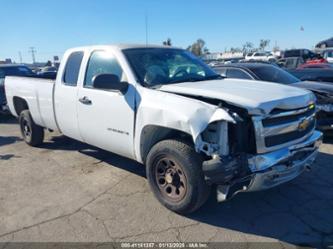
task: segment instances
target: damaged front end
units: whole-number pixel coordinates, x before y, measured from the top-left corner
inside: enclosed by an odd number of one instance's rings
[[[276,111],[269,115],[265,116],[251,116],[244,110],[238,108],[231,110],[227,109],[231,116],[235,118],[236,122],[217,121],[209,124],[205,131],[201,133],[199,137],[200,151],[207,155],[202,167],[207,183],[217,185],[217,200],[222,201],[227,200],[239,192],[248,191],[255,191],[267,189],[291,180],[301,174],[305,169],[309,169],[317,154],[322,138],[322,134],[315,130],[315,111],[313,107],[289,111]]]

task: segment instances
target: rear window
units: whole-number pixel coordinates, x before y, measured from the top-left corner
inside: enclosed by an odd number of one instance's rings
[[[64,69],[63,81],[65,85],[74,86],[76,86],[80,69],[83,56],[83,52],[81,51],[77,51],[79,52],[73,52],[69,57],[66,64],[65,71]]]
[[[288,51],[285,51],[284,53],[284,57],[300,57],[301,55],[301,54],[300,50],[292,50]]]
[[[299,79],[284,70],[274,66],[266,66],[262,67],[256,67],[252,68],[252,70],[261,80],[271,82],[281,83],[286,84],[290,84],[295,83],[300,81]]]

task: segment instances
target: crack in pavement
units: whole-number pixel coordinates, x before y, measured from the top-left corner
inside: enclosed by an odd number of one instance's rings
[[[194,226],[198,226],[200,224],[198,221],[197,223],[181,226],[173,226],[166,229],[150,231],[136,234],[128,236],[112,237],[112,239],[117,240],[127,239],[144,235],[149,235],[158,234],[163,232],[167,232],[173,230],[181,229]]]

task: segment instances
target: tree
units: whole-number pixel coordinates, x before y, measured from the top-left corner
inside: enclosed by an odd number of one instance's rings
[[[261,39],[259,45],[259,49],[263,51],[263,49],[264,51],[266,47],[269,46],[270,40],[266,39]]]
[[[242,52],[247,54],[248,53],[253,51],[254,50],[254,46],[253,43],[249,42],[246,42],[244,45],[243,43]]]
[[[166,38],[168,39],[165,41],[163,41],[163,45],[166,46],[172,46],[172,42],[170,38]]]
[[[198,39],[198,40],[187,48],[187,50],[188,50],[194,54],[198,56],[203,56],[201,55],[205,54],[209,53],[209,51],[207,47],[205,47],[205,41],[202,39]]]

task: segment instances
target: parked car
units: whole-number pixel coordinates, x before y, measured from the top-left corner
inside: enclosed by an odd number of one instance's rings
[[[158,200],[169,209],[181,213],[187,213],[198,209],[207,199],[212,185],[217,185],[217,199],[223,201],[242,191],[253,191],[270,188],[293,179],[311,165],[317,154],[323,133],[315,131],[315,96],[309,91],[284,85],[234,79],[224,79],[198,58],[186,50],[162,46],[149,46],[119,45],[117,46],[95,46],[70,49],[64,55],[56,80],[15,77],[6,77],[5,82],[8,103],[11,113],[19,118],[19,124],[24,141],[31,146],[39,146],[43,141],[44,129],[61,131],[64,135],[135,160],[146,165],[147,178],[151,188]]]
[[[301,57],[286,57],[288,58],[283,58],[278,60],[277,65],[278,65],[283,68],[288,69],[295,69],[299,67],[301,65],[305,63],[304,59]]]
[[[330,63],[333,63],[333,49],[328,50],[323,51],[323,53],[322,53],[324,58]]]
[[[333,69],[333,64],[325,63],[308,63],[310,62],[303,64],[298,67],[297,69],[316,68],[321,69]]]
[[[245,56],[245,60],[248,61],[264,61],[275,62],[276,60],[275,56],[272,53],[268,52],[263,51],[265,52],[257,52],[249,53]]]
[[[270,82],[280,83],[293,86],[298,87],[312,91],[317,97],[317,102],[318,116],[317,127],[322,130],[326,130],[328,129],[332,130],[333,126],[333,85],[330,83],[305,81],[301,81],[297,78],[291,74],[284,70],[276,66],[267,64],[257,63],[240,63],[226,66],[222,65],[213,69],[223,76],[230,78],[245,79],[254,80],[258,80]]]
[[[36,74],[42,78],[53,79],[55,79],[57,74],[57,69],[56,67],[48,66],[43,68]]]
[[[285,50],[282,54],[282,58],[297,57],[301,57],[305,62],[309,59],[312,59],[317,57],[318,55],[319,54],[315,53],[308,49],[292,49],[288,50]]]
[[[331,38],[330,38],[326,40],[324,40],[320,42],[316,45],[316,48],[325,49],[323,48],[333,47],[333,37]]]
[[[314,65],[306,68],[290,69],[286,70],[292,74],[296,77],[303,81],[308,81],[327,82],[332,82],[333,84],[333,68],[328,67],[324,68],[319,68],[322,66],[318,66]]]
[[[0,65],[0,113],[7,113],[8,111],[5,93],[4,84],[4,80],[6,76],[29,76],[33,75],[33,72],[27,67],[23,65],[7,64],[3,64],[5,65]]]

